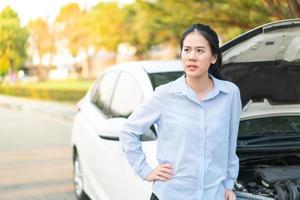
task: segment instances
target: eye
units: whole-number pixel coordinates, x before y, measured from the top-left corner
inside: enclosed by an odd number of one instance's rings
[[[204,53],[205,52],[204,49],[197,49],[196,51],[199,53]]]
[[[188,52],[190,50],[188,48],[184,48],[183,50],[184,52]]]

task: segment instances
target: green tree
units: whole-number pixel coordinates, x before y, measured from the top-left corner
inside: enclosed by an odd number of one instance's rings
[[[205,9],[207,12],[200,17],[204,22],[209,24],[216,28],[216,29],[224,42],[248,30],[256,27],[265,23],[272,21],[272,17],[268,9],[262,4],[260,0],[230,0],[232,1],[224,0],[209,0],[205,2]]]
[[[126,28],[127,32],[125,40],[137,49],[137,54],[141,58],[147,57],[147,52],[154,46],[163,43],[167,44],[173,47],[175,55],[179,40],[182,33],[187,27],[194,23],[202,23],[210,25],[217,31],[223,42],[227,41],[248,30],[269,22],[281,19],[285,19],[300,16],[300,0],[191,0],[187,1],[183,0],[164,0],[148,1],[138,0],[134,3],[129,5],[124,8],[126,15]]]
[[[25,28],[21,27],[19,19],[16,12],[9,7],[6,7],[0,14],[0,72],[2,76],[8,73],[13,73],[23,65],[25,61],[27,56],[26,51],[28,34]]]
[[[155,30],[159,33],[157,37],[159,41],[167,44],[172,47],[173,51],[173,56],[175,57],[179,46],[179,42],[181,35],[186,28],[195,23],[203,23],[203,16],[206,15],[205,9],[206,9],[204,1],[194,0],[187,1],[181,0],[176,1],[170,0],[160,0],[153,3],[152,8],[160,12],[159,16],[155,20]]]
[[[280,19],[283,19],[300,16],[296,13],[300,12],[299,0],[199,0],[191,0],[187,1],[181,0],[176,1],[172,0],[165,0],[147,1],[137,0],[136,2],[125,7],[126,13],[127,30],[130,31],[126,40],[132,45],[137,48],[137,54],[145,55],[150,48],[154,45],[165,43],[172,46],[174,50],[178,49],[178,42],[181,34],[187,27],[194,23],[203,23],[212,26],[218,33],[224,42],[248,30],[269,22]]]
[[[299,18],[300,16],[300,0],[261,0],[265,7],[268,8],[268,9],[274,18],[280,20],[280,19],[295,18]]]
[[[286,19],[300,16],[300,0],[229,0],[208,0],[205,2],[207,13],[201,17],[203,21],[214,26],[222,37],[224,41],[226,41],[248,30],[256,27],[263,24],[278,20]]]
[[[39,58],[39,63],[37,67],[38,71],[38,76],[40,80],[43,80],[47,78],[47,73],[51,66],[53,57],[54,57],[56,51],[55,38],[55,32],[53,28],[48,23],[48,22],[41,18],[37,18],[37,19],[29,21],[27,25],[30,34],[29,41],[32,51],[33,49],[33,54],[36,54]],[[49,54],[50,58],[48,69],[45,69],[42,65],[42,57]]]
[[[59,28],[60,32],[60,39],[65,39],[67,42],[67,46],[70,52],[73,56],[77,56],[80,52],[80,49],[85,47],[88,46],[88,40],[89,36],[85,22],[86,18],[85,19],[86,15],[85,11],[81,10],[78,4],[76,3],[71,3],[61,8],[61,9],[57,17],[56,18],[56,22]]]
[[[68,47],[71,53],[75,56],[84,49],[88,53],[91,48],[96,52],[100,49],[105,49],[109,51],[116,51],[119,43],[124,42],[128,43],[136,48],[136,54],[138,58],[147,58],[148,52],[153,46],[164,44],[172,47],[174,51],[174,58],[178,49],[179,38],[184,30],[193,23],[203,23],[212,26],[218,33],[224,42],[248,30],[268,22],[276,20],[299,16],[300,9],[299,0],[191,0],[187,1],[183,0],[137,0],[133,3],[120,8],[116,2],[100,2],[89,11],[82,11],[77,4],[70,4],[62,8],[57,20],[61,25],[63,36],[68,42]]]
[[[124,13],[122,9],[121,9],[116,2],[101,2],[94,6],[88,16],[89,22],[89,27],[92,34],[92,43],[96,50],[103,48],[109,51],[115,52],[117,49],[120,42],[121,44],[125,32],[124,27]]]
[[[258,0],[200,0],[202,1],[196,0],[185,1],[181,0],[177,1],[167,0],[158,0],[153,3],[156,10],[161,10],[161,16],[164,16],[156,20],[158,30],[165,33],[165,39],[174,43],[178,41],[183,31],[192,24],[199,23],[208,24],[218,31],[219,34],[225,41],[245,31],[255,27],[263,23],[270,21],[271,17],[270,13],[266,7]]]
[[[59,30],[59,40],[65,43],[69,51],[74,58],[80,54],[81,52],[85,52],[88,69],[88,75],[92,77],[93,65],[92,67],[91,56],[88,50],[91,48],[92,34],[87,16],[87,12],[80,9],[79,5],[75,3],[71,3],[61,8],[61,9],[55,21],[56,25]],[[77,63],[75,63],[76,67],[80,68]]]
[[[161,10],[155,7],[156,2],[152,3],[147,1],[137,0],[136,2],[128,5],[123,8],[125,12],[125,28],[126,32],[125,36],[123,40],[136,48],[136,55],[139,59],[143,59],[147,58],[147,53],[152,46],[160,43],[165,41],[162,40],[163,36],[157,28],[158,23],[157,23],[159,19],[163,17],[161,14]]]

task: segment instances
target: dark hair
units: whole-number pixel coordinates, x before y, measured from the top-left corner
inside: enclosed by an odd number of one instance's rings
[[[207,25],[199,24],[193,24],[193,25],[186,29],[184,33],[182,35],[180,41],[180,48],[182,52],[183,44],[183,43],[186,37],[191,33],[196,31],[197,32],[200,34],[208,41],[211,51],[212,54],[217,56],[217,59],[215,64],[211,64],[208,71],[210,74],[215,75],[216,73],[216,69],[220,66],[221,66],[222,61],[222,57],[221,52],[219,46],[219,40],[217,35],[215,31],[208,26]]]

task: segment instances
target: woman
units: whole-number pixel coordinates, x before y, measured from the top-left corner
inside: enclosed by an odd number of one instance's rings
[[[183,33],[180,43],[181,51],[181,58],[184,67],[185,75],[172,82],[158,87],[151,98],[141,105],[128,119],[123,127],[120,139],[130,164],[141,178],[153,183],[153,191],[151,200],[236,200],[235,194],[232,190],[238,174],[239,160],[235,153],[241,107],[240,93],[238,87],[230,82],[217,79],[213,75],[216,68],[220,66],[222,58],[220,52],[217,34],[208,26],[200,24],[194,24]],[[154,170],[147,164],[145,155],[142,150],[139,138],[153,124],[157,124],[157,160],[159,164]]]

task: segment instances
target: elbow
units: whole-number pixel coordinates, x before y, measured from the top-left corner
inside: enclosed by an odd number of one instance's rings
[[[119,136],[119,140],[121,144],[124,144],[126,140],[127,142],[128,138],[127,140],[128,137],[128,133],[126,131],[122,130],[121,129]]]

